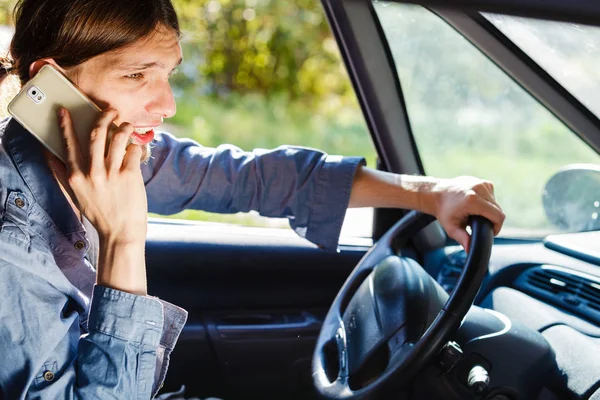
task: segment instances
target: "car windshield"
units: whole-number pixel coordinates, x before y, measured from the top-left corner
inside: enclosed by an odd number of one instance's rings
[[[560,172],[560,179],[554,178],[559,171],[570,170],[578,163],[595,170],[600,163],[600,156],[520,85],[456,30],[437,15],[422,7],[375,0],[374,7],[392,55],[407,109],[410,125],[425,172],[429,175],[447,178],[468,175],[489,179],[495,184],[496,195],[507,216],[502,232],[503,236],[539,238],[553,233],[598,230],[600,203],[598,185],[589,185],[594,173],[580,174],[581,183]],[[565,87],[581,97],[591,109],[600,111],[600,97],[594,98],[591,93],[598,91],[600,68],[594,68],[597,51],[593,37],[600,37],[600,30],[584,28],[591,34],[577,39],[577,30],[573,25],[527,20],[501,16],[488,16],[509,35],[509,39],[534,50],[532,57],[566,81]]]
[[[600,116],[600,61],[600,28],[578,24],[539,20],[495,14],[485,14],[483,15],[516,45],[537,63],[558,82],[574,95],[577,99],[592,111],[596,116]]]

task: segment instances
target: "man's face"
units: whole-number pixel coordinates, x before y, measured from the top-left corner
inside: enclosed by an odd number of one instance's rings
[[[141,145],[145,148],[145,158],[149,157],[149,143],[154,135],[153,129],[160,125],[163,119],[172,117],[177,110],[169,82],[174,69],[181,63],[182,54],[178,36],[173,30],[161,27],[157,32],[126,47],[99,55],[65,72],[102,110],[110,107],[118,110],[119,115],[115,123],[130,122],[137,130],[130,138],[131,142]]]

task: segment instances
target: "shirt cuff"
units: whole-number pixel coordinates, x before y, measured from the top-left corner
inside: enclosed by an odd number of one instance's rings
[[[359,165],[366,166],[366,160],[361,157],[345,157],[328,155],[320,172],[316,184],[315,197],[311,203],[312,207],[305,233],[305,238],[316,244],[322,249],[330,251],[336,251],[342,226],[350,198],[355,174]]]
[[[158,299],[163,306],[164,312],[164,322],[161,340],[156,352],[157,356],[154,383],[152,392],[154,397],[161,388],[166,377],[169,364],[170,355],[173,350],[183,328],[187,320],[188,313],[183,309],[163,300]]]
[[[160,341],[160,345],[169,350],[173,350],[182,331],[186,323],[188,315],[186,310],[163,300],[156,298],[163,306],[164,318],[164,322]]]
[[[95,284],[93,292],[87,329],[91,332],[99,332],[122,340],[152,347],[158,347],[163,334],[164,320],[163,306],[160,301],[154,298],[129,293]]]

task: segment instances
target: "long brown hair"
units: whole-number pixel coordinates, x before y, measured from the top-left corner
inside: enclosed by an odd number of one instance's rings
[[[45,58],[52,58],[63,68],[68,69],[84,62],[97,55],[126,46],[152,33],[159,27],[163,26],[172,29],[180,36],[180,30],[177,15],[170,0],[19,0],[14,10],[15,32],[9,48],[8,56],[0,57],[0,84],[9,72],[17,74],[22,85],[29,80],[29,67],[32,62]]]

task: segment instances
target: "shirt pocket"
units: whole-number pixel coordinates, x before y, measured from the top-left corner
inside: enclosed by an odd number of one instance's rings
[[[29,232],[28,208],[30,207],[30,199],[22,192],[15,191],[10,193],[5,204],[4,213],[0,222],[0,234],[4,238],[1,240],[12,242],[25,247],[29,247],[31,240],[31,236]]]

